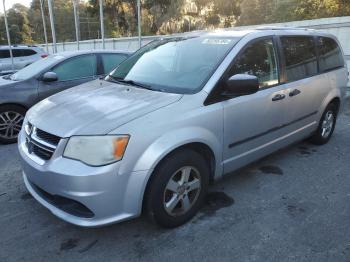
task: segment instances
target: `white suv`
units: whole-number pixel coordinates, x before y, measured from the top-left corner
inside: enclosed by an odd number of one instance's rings
[[[36,61],[49,55],[41,48],[33,45],[31,46],[11,46],[13,57],[14,66],[13,70],[12,67],[9,46],[0,46],[0,75],[10,73],[14,70],[15,71],[19,70]]]

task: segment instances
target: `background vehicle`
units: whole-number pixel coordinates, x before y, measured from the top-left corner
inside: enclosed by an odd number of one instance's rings
[[[0,143],[12,143],[17,141],[18,132],[19,132],[26,112],[30,107],[39,101],[51,95],[66,89],[98,78],[104,76],[131,54],[129,52],[104,50],[100,51],[92,50],[94,51],[67,52],[59,53],[38,61],[11,75],[0,77]]]
[[[7,46],[0,46],[0,75],[4,75],[23,68],[40,59],[48,56],[48,54],[41,48],[34,45],[27,45],[20,46],[16,45],[11,48],[12,50],[14,67],[12,71],[12,66],[9,47]]]
[[[310,137],[313,143],[321,145],[328,142],[333,132],[338,114],[344,98],[348,77],[343,55],[336,38],[329,34],[303,29],[260,28],[255,30],[196,33],[161,39],[141,48],[109,74],[105,79],[87,83],[53,96],[39,103],[27,113],[18,146],[23,162],[24,180],[28,190],[38,201],[59,217],[71,223],[82,226],[98,226],[128,219],[140,215],[143,209],[157,223],[166,227],[178,226],[192,218],[200,208],[210,182],[268,154],[297,141]]]

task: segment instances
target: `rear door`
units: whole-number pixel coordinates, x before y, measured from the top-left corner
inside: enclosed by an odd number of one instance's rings
[[[70,58],[60,63],[50,70],[48,70],[56,73],[58,77],[58,80],[54,82],[48,82],[40,81],[39,86],[39,95],[40,99],[46,98],[51,95],[64,90],[95,79],[97,78],[97,60],[95,54],[91,54],[87,55],[82,55]]]
[[[15,70],[17,70],[21,69],[27,65],[28,64],[25,57],[24,58],[23,53],[24,49],[19,49],[17,48],[12,50],[14,60]]]
[[[288,94],[287,98],[288,104],[288,114],[287,114],[283,124],[287,126],[290,132],[307,127],[311,128],[316,127],[317,122],[318,110],[329,90],[329,78],[324,74],[318,74],[318,67],[316,43],[316,38],[311,35],[294,35],[292,36],[281,36],[280,40],[282,52],[284,57],[283,62],[284,79],[285,85],[288,90]]]

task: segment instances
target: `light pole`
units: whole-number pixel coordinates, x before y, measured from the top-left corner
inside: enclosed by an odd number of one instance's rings
[[[138,15],[137,13],[138,17],[138,39],[139,47],[140,49],[142,45],[141,40],[141,0],[137,0],[137,11]]]
[[[48,41],[47,37],[46,24],[44,13],[43,4],[43,0],[40,0],[40,6],[42,19],[44,34],[46,49],[47,54],[49,52],[48,49]]]
[[[53,50],[54,53],[58,53],[57,52],[56,37],[54,21],[54,18],[52,4],[52,0],[48,0],[49,13],[50,19],[51,30],[52,34]]]
[[[99,0],[100,12],[100,24],[102,44],[103,49],[105,49],[105,45],[104,32],[104,23],[103,8],[103,0]]]
[[[74,17],[75,25],[76,37],[77,47],[78,51],[80,49],[79,42],[79,36],[80,32],[79,23],[79,13],[78,8],[79,0],[73,0]]]
[[[11,60],[11,67],[13,71],[14,69],[14,65],[12,49],[11,44],[10,36],[9,31],[7,18],[7,14],[5,4],[5,0],[3,0],[4,17],[5,24],[6,30],[7,38],[9,49]]]

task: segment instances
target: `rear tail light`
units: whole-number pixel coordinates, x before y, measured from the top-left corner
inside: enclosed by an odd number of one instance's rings
[[[47,54],[43,54],[42,53],[41,58],[45,58],[49,55]]]

